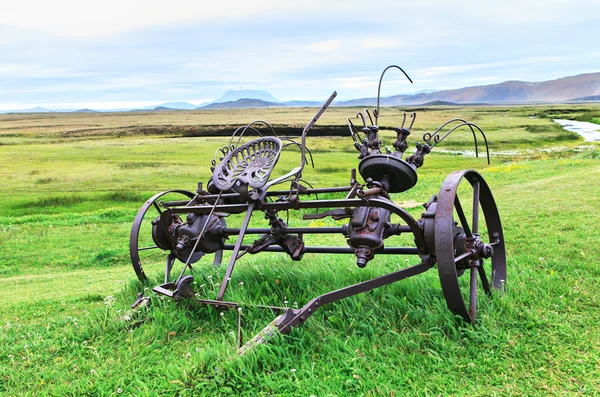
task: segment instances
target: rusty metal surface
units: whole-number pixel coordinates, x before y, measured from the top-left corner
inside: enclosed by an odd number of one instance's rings
[[[449,309],[469,321],[474,322],[476,317],[477,289],[477,277],[472,276],[478,274],[481,281],[481,289],[486,293],[490,293],[490,286],[497,289],[505,288],[506,280],[506,260],[503,231],[497,207],[489,187],[481,175],[474,170],[452,172],[443,183],[438,195],[434,228],[435,252],[442,289]],[[456,190],[461,182],[472,185],[472,219],[470,223],[466,217]],[[462,265],[463,272],[467,266],[471,274],[468,287],[460,285],[459,278],[461,273],[458,265]],[[487,242],[481,238],[482,230],[489,237]],[[485,228],[480,221],[480,214],[485,218]]]
[[[151,218],[159,216],[162,212],[157,201],[162,197],[169,193],[177,193],[186,196],[190,199],[194,198],[195,194],[185,190],[169,190],[158,193],[147,200],[145,204],[139,210],[133,222],[132,229],[130,233],[130,258],[135,272],[138,278],[142,281],[147,281],[147,277],[145,273],[140,259],[139,252],[151,249],[155,249],[159,247],[139,247],[139,235],[142,222],[146,219],[146,221],[152,221],[146,217],[149,209],[152,208],[157,212],[152,215],[147,215]]]
[[[130,238],[130,255],[135,272],[141,281],[148,281],[140,259],[140,252],[164,251],[166,258],[164,283],[154,288],[155,292],[178,299],[194,296],[191,265],[207,254],[214,253],[213,266],[220,266],[224,251],[232,251],[219,290],[214,299],[198,300],[203,304],[238,310],[238,346],[242,346],[242,326],[241,303],[225,301],[226,292],[237,262],[245,255],[256,255],[262,252],[281,252],[296,261],[304,260],[304,254],[353,254],[356,266],[365,267],[377,255],[410,255],[418,257],[420,264],[315,297],[299,309],[255,305],[282,313],[245,346],[243,352],[261,342],[277,328],[282,334],[303,323],[321,306],[423,273],[437,264],[443,295],[450,310],[468,321],[475,322],[480,290],[487,294],[506,285],[506,258],[501,221],[491,190],[481,175],[471,170],[453,172],[447,177],[438,193],[425,205],[425,211],[418,220],[391,200],[390,193],[404,192],[415,186],[418,180],[417,172],[432,149],[459,128],[469,128],[473,136],[476,155],[480,156],[477,132],[483,137],[489,163],[489,150],[486,136],[477,125],[459,118],[451,119],[431,133],[425,133],[412,154],[403,159],[409,147],[408,139],[416,119],[416,113],[404,113],[402,125],[386,129],[397,133],[391,149],[381,141],[379,124],[381,84],[386,71],[397,68],[412,82],[401,67],[393,65],[384,70],[379,80],[377,107],[371,111],[365,109],[354,116],[363,124],[358,130],[350,118],[346,119],[354,146],[358,152],[358,171],[364,182],[358,181],[356,169],[350,169],[349,186],[315,188],[301,178],[308,155],[312,164],[312,154],[306,145],[308,133],[336,96],[336,91],[331,95],[303,130],[300,142],[278,136],[267,121],[257,120],[235,130],[228,144],[218,151],[212,163],[213,175],[205,184],[199,182],[196,194],[183,190],[171,190],[154,195],[140,209],[134,221]],[[300,165],[271,180],[270,176],[282,150],[290,146],[301,151]],[[330,234],[343,236],[346,243],[339,246],[308,246],[303,238],[309,234]],[[302,211],[301,222],[329,218],[347,221],[341,226],[289,225],[289,211]],[[144,221],[152,223],[153,246],[139,246],[141,226]],[[413,246],[401,246],[389,237],[407,234],[413,238]],[[245,214],[240,225],[228,226],[224,219],[233,214]],[[265,227],[248,227],[255,212],[267,221]],[[185,264],[178,277],[173,279],[170,275],[177,259]],[[259,138],[240,144],[246,130],[254,132]],[[345,193],[345,199],[323,199],[319,194]],[[458,190],[460,183],[470,187],[469,196],[459,197]],[[171,193],[183,196],[165,202],[160,199]],[[257,236],[253,243],[244,242],[244,237]],[[270,136],[264,136],[259,129],[265,127]],[[236,238],[233,244],[226,243],[227,238]],[[146,299],[141,295],[136,302]],[[282,186],[288,182],[289,190]]]
[[[238,147],[227,154],[216,167],[213,173],[212,181],[217,188],[222,191],[226,191],[232,188],[237,183],[244,183],[255,189],[263,187],[267,182],[271,173],[279,158],[282,146],[281,140],[274,137],[263,137],[251,141]]]

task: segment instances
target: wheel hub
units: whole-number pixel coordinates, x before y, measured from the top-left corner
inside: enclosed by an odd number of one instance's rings
[[[483,259],[487,259],[492,257],[494,252],[493,247],[481,240],[480,234],[473,234],[469,238],[461,227],[456,226],[454,245],[456,248],[455,256],[459,256],[470,252],[470,254],[456,263],[457,269],[464,270],[474,266],[480,266]],[[458,275],[462,275],[462,272]]]

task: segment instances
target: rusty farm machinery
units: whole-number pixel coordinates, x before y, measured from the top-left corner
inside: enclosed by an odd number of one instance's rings
[[[472,133],[478,155],[477,136],[483,137],[488,161],[489,153],[486,136],[477,125],[458,118],[450,120],[431,133],[426,133],[413,154],[405,156],[416,113],[404,114],[402,126],[392,128],[396,135],[393,148],[382,146],[379,133],[381,83],[387,70],[396,68],[409,77],[400,67],[393,65],[384,69],[379,81],[377,107],[370,113],[367,109],[355,116],[363,124],[357,128],[349,117],[346,121],[359,159],[357,170],[349,170],[350,182],[347,186],[316,188],[301,180],[304,167],[312,157],[306,145],[307,135],[336,96],[334,92],[305,127],[299,139],[278,136],[267,122],[256,121],[236,130],[227,145],[218,150],[212,163],[212,176],[205,185],[199,182],[197,191],[171,190],[156,194],[146,201],[135,218],[130,237],[130,257],[139,280],[148,281],[145,255],[150,252],[163,252],[164,282],[153,288],[155,292],[175,299],[196,298],[200,303],[220,308],[239,309],[241,304],[226,300],[226,292],[237,262],[243,255],[264,252],[281,252],[298,262],[307,254],[350,255],[354,257],[357,265],[364,268],[376,255],[407,255],[420,258],[418,264],[314,297],[302,307],[267,307],[280,313],[253,341],[260,341],[269,332],[288,333],[292,327],[300,326],[321,306],[419,274],[437,266],[443,294],[449,309],[469,322],[475,322],[478,295],[504,288],[506,281],[506,263],[503,231],[497,207],[488,184],[478,172],[470,170],[452,172],[443,182],[439,191],[426,203],[421,217],[416,219],[390,199],[390,195],[407,191],[417,184],[417,172],[427,154],[457,128],[466,128]],[[188,273],[192,265],[212,253],[214,266],[220,266],[224,251],[232,251],[217,294],[211,299],[197,299],[193,286],[194,276]],[[281,212],[316,210],[302,216],[305,221],[331,217],[344,223],[338,226],[292,226],[282,219]],[[300,152],[300,165],[275,178],[270,177],[283,149],[291,146]],[[344,246],[312,246],[305,243],[305,235],[339,234],[346,238]],[[409,235],[415,243],[411,246],[397,246],[386,242],[391,236]],[[250,220],[258,212],[268,223],[264,228],[249,228]],[[240,226],[230,226],[225,219],[232,214],[239,214]],[[319,199],[318,195],[333,193],[346,197],[335,199]],[[171,274],[177,261],[184,264],[176,277]],[[242,345],[240,312],[238,327],[238,344]],[[149,299],[140,294],[133,307]],[[256,139],[242,139],[247,132],[252,132]],[[243,237],[257,235],[252,243]],[[149,246],[141,241],[153,241]]]

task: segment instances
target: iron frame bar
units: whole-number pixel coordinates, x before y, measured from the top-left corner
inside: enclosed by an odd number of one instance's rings
[[[293,316],[284,317],[282,321],[278,326],[279,330],[282,334],[287,334],[293,326],[298,326],[305,322],[307,318],[314,314],[319,307],[365,292],[420,274],[430,269],[433,265],[430,261],[426,261],[419,264],[391,273],[342,288],[334,291],[323,294],[314,298],[303,307],[297,310],[292,310]]]
[[[249,204],[218,204],[215,206],[203,206],[171,207],[168,211],[178,214],[189,213],[193,213],[201,215],[208,215],[213,207],[216,212],[235,214],[246,212],[276,210],[276,211],[289,210],[314,209],[335,208],[376,207],[385,209],[398,216],[404,221],[414,236],[419,255],[428,256],[429,252],[424,239],[423,233],[416,220],[406,211],[391,202],[379,199],[368,198],[364,199],[345,199],[319,200],[272,202],[252,202]],[[313,233],[320,228],[315,228],[308,233]],[[242,225],[243,230],[248,225]]]

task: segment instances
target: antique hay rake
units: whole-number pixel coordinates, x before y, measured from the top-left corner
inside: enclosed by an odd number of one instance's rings
[[[397,133],[392,151],[382,147],[378,126],[381,85],[385,72],[392,68],[399,69],[412,82],[400,67],[393,65],[384,69],[379,81],[377,108],[371,114],[367,109],[355,116],[362,121],[362,136],[349,118],[347,123],[359,156],[358,171],[365,183],[358,181],[355,169],[350,170],[349,186],[318,188],[308,187],[301,177],[310,152],[306,146],[307,134],[336,96],[334,92],[304,129],[299,142],[278,136],[265,121],[256,121],[235,130],[228,145],[218,151],[212,164],[213,173],[205,187],[199,182],[197,191],[171,190],[156,194],[142,206],[134,220],[130,238],[130,257],[139,280],[146,281],[144,255],[154,250],[166,251],[164,283],[153,288],[155,292],[178,300],[194,297],[193,277],[185,272],[206,254],[214,253],[214,266],[220,266],[224,249],[232,253],[217,294],[212,300],[197,299],[203,304],[224,308],[239,309],[241,304],[225,300],[228,285],[237,262],[243,255],[264,252],[284,252],[297,262],[306,254],[354,254],[358,267],[364,267],[376,255],[410,255],[419,257],[419,264],[315,297],[301,308],[269,307],[280,312],[279,316],[250,342],[250,346],[276,330],[284,334],[305,322],[321,306],[422,273],[437,265],[442,289],[448,308],[468,321],[475,322],[479,288],[489,295],[493,289],[503,288],[506,282],[506,264],[504,240],[500,217],[489,186],[478,172],[472,170],[454,171],[444,181],[439,192],[429,200],[419,220],[390,200],[390,194],[407,191],[417,184],[417,170],[434,147],[459,127],[468,127],[473,136],[478,157],[477,132],[484,138],[488,163],[489,153],[486,136],[478,126],[462,119],[449,120],[432,133],[426,133],[413,154],[403,159],[416,114],[404,114],[402,125],[392,129]],[[333,227],[290,226],[279,217],[279,212],[319,208],[325,211],[303,215],[304,221],[331,217],[336,220],[349,219],[345,225]],[[299,148],[301,155],[299,166],[277,178],[270,178],[282,150],[290,145]],[[309,234],[342,234],[347,240],[346,246],[308,246],[303,237]],[[415,246],[401,247],[386,245],[388,237],[411,234]],[[268,220],[268,227],[249,228],[250,219],[257,211]],[[142,246],[142,224],[149,224],[154,245]],[[231,214],[245,214],[239,227],[230,227],[224,219]],[[318,194],[345,193],[344,199],[318,199]],[[176,279],[170,276],[176,260],[185,264]],[[248,130],[260,136],[243,144],[241,139]],[[244,236],[260,235],[252,244],[244,244]],[[149,299],[140,294],[133,307]],[[265,137],[258,126],[266,127],[271,134]],[[242,345],[241,330],[238,326],[238,343]],[[233,244],[226,242],[229,237],[236,238]],[[464,276],[469,282],[458,282]],[[465,187],[469,197],[463,195]]]

